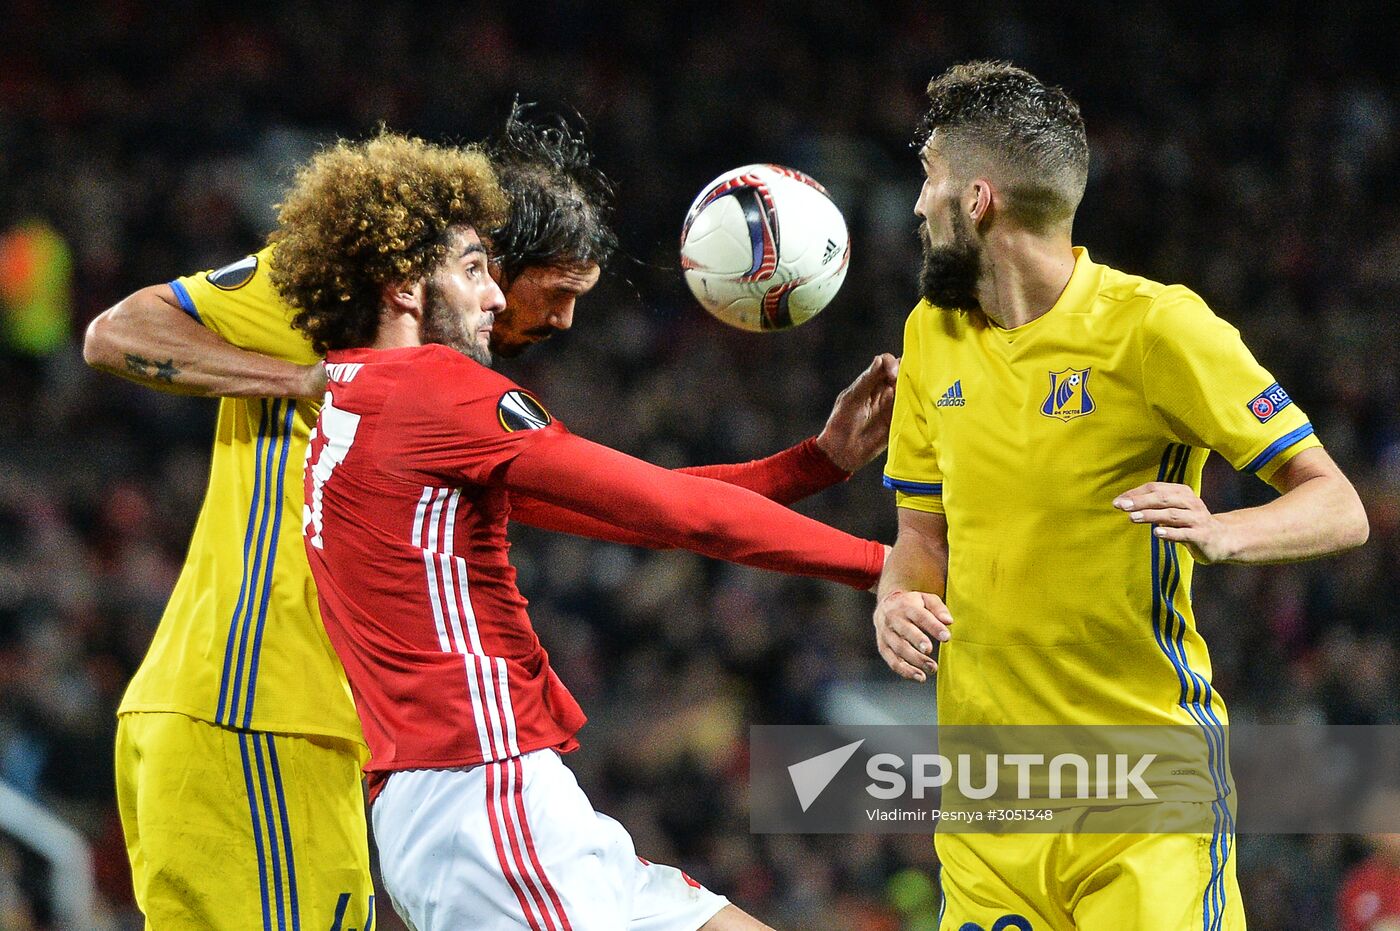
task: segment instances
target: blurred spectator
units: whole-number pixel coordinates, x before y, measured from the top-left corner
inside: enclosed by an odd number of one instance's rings
[[[0,839],[0,928],[4,931],[33,931],[37,926],[34,918],[32,906],[22,887],[20,860],[14,848]]]
[[[1346,875],[1337,902],[1338,921],[1341,931],[1400,931],[1400,834],[1373,834],[1366,837],[1367,843],[1373,852],[1367,859],[1353,867]],[[1400,810],[1400,790],[1395,790],[1374,800],[1374,817],[1382,817],[1387,814],[1393,819]]]
[[[35,357],[47,356],[64,348],[70,339],[72,319],[71,293],[72,257],[68,245],[61,235],[45,222],[30,218],[0,235],[0,309],[3,313],[3,331],[5,343],[11,351]]]

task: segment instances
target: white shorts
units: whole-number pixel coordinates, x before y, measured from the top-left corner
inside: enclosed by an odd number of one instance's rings
[[[538,750],[504,761],[462,769],[394,772],[371,809],[384,886],[396,909],[414,931],[531,929],[535,931],[695,931],[729,903],[675,868],[643,861],[636,855],[631,837],[617,821],[594,810],[569,769],[554,750]]]

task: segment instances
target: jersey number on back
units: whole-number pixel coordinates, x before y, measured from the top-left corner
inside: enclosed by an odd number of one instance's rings
[[[324,487],[335,467],[343,461],[353,443],[361,419],[360,415],[336,408],[328,393],[326,402],[321,411],[317,427],[310,439],[309,450],[316,451],[315,459],[311,462],[312,494],[304,506],[303,531],[312,546],[323,548],[322,530],[323,524],[323,497]],[[318,446],[318,432],[324,441]]]

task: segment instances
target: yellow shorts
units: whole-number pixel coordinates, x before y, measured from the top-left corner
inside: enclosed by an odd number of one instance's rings
[[[117,795],[138,904],[145,915],[147,930],[184,929],[243,931],[373,931],[374,902],[361,783],[362,747],[343,740],[233,730],[174,713],[131,713],[119,718],[116,748]]]
[[[1245,918],[1236,877],[1233,835],[1221,831],[1215,834],[985,834],[941,832],[935,836],[944,901],[938,926],[940,931],[1245,931]]]

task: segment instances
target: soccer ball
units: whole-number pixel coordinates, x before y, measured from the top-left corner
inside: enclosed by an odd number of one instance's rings
[[[689,209],[681,235],[681,264],[688,287],[702,306],[721,321],[748,331],[770,331],[790,329],[812,318],[830,302],[843,283],[849,261],[849,237],[843,217],[820,184],[799,171],[772,164],[752,164],[728,171],[704,187]]]

